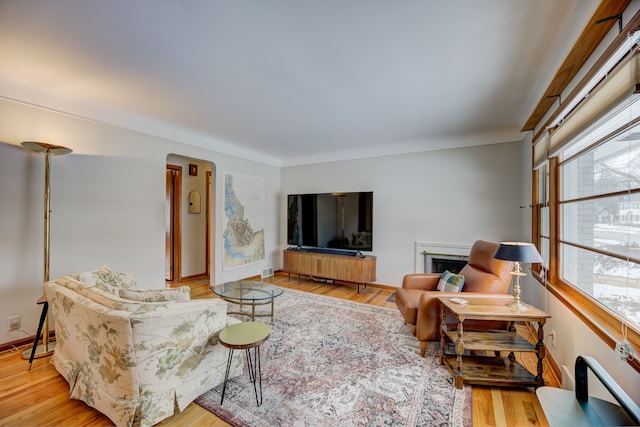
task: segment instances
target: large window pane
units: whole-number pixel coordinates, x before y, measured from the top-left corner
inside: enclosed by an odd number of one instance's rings
[[[640,329],[640,265],[565,244],[561,244],[561,277],[586,294],[595,299],[632,323]]]
[[[640,259],[640,194],[634,192],[630,195],[607,197],[586,201],[562,204],[562,214],[561,239],[570,242],[599,249],[626,257]]]
[[[537,183],[538,191],[538,203],[543,204],[547,204],[549,199],[548,196],[548,164],[546,161],[538,170],[538,179]]]
[[[640,326],[640,265],[633,261],[640,259],[640,169],[640,124],[624,132],[615,129],[625,123],[617,121],[600,123],[597,133],[585,134],[582,140],[562,152],[563,161],[560,168],[560,210],[559,214],[560,244],[559,274],[563,279],[628,321],[636,327]],[[606,135],[614,135],[608,140],[602,140]]]
[[[562,200],[569,200],[622,191],[640,187],[640,125],[610,141],[591,150],[562,165]]]
[[[540,253],[543,259],[542,267],[546,269],[548,269],[550,261],[549,246],[549,239],[545,237],[541,238],[541,244]]]

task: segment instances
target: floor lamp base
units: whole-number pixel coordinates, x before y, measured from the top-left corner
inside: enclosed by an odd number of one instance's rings
[[[56,342],[49,342],[46,346],[42,344],[37,345],[35,355],[34,353],[34,358],[40,358],[48,356],[53,354],[55,347]],[[33,346],[22,352],[22,359],[30,359]]]

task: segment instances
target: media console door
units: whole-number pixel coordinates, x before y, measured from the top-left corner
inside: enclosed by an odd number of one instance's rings
[[[359,293],[359,285],[374,282],[376,279],[376,256],[371,256],[357,257],[351,256],[283,250],[283,270],[291,274],[307,275],[317,277],[357,283]]]

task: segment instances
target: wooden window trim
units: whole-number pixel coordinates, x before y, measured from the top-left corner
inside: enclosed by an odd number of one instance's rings
[[[622,339],[622,319],[610,312],[597,302],[568,283],[559,279],[559,228],[558,177],[559,167],[557,158],[548,159],[549,187],[549,228],[549,270],[542,274],[539,266],[532,272],[532,276],[564,305],[580,319],[601,339],[612,348]],[[532,143],[536,142],[549,124],[555,119],[559,109],[552,114],[545,123],[541,124],[543,117],[551,108],[556,99],[552,96],[563,92],[598,45],[613,26],[613,21],[605,25],[594,23],[598,20],[624,12],[631,1],[602,0],[588,23],[524,126],[523,131],[533,130]],[[624,42],[628,33],[640,28],[640,11],[637,11],[620,33],[566,98],[564,102],[570,101],[582,89],[584,85]],[[542,202],[538,200],[538,172],[536,168],[533,172],[532,187],[532,236],[536,245],[540,248],[540,222]],[[636,371],[640,372],[640,332],[628,327],[626,339],[633,347],[634,357],[626,360]]]
[[[582,292],[571,284],[560,278],[560,265],[559,261],[560,245],[559,235],[560,227],[560,205],[559,201],[560,189],[559,185],[560,163],[558,157],[549,159],[548,169],[549,173],[549,263],[548,274],[542,274],[540,268],[532,272],[532,276],[564,305],[612,349],[623,339],[622,333],[623,319],[606,308],[596,300]],[[626,338],[633,348],[633,354],[626,362],[640,373],[640,332],[628,325]],[[533,224],[534,236],[539,241],[540,229],[538,224]],[[532,205],[536,207],[537,197],[537,189],[532,194]],[[534,177],[538,176],[534,172]]]
[[[605,34],[599,34],[598,44],[592,45],[587,44],[597,39],[588,38],[596,35],[591,32],[606,30],[601,24],[595,24],[597,20],[622,13],[629,3],[625,0],[626,4],[620,3],[615,6],[621,8],[615,14],[610,11],[604,12],[603,4],[612,2],[603,1],[580,37],[552,82],[522,130],[523,131],[534,130],[533,142],[537,141],[546,129],[557,117],[562,108],[556,109],[541,127],[539,125],[545,113],[550,110],[555,100],[554,96],[560,94],[568,85],[575,76],[580,67],[587,61],[582,55],[590,56],[612,26],[607,27]],[[576,86],[562,102],[567,103],[580,94],[584,87],[625,41],[628,34],[640,29],[640,10],[631,19],[611,44],[607,48],[602,55],[587,72]],[[571,68],[571,72],[561,73],[566,67]],[[577,70],[570,65],[576,65],[582,61]],[[584,51],[580,46],[589,48]],[[571,64],[572,60],[577,62]],[[537,127],[538,131],[534,132]]]

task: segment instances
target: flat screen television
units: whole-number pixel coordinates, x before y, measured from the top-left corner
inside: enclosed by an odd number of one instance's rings
[[[296,194],[288,195],[287,222],[287,244],[303,247],[345,249],[360,251],[372,251],[372,234],[373,192],[343,192],[339,193]]]

